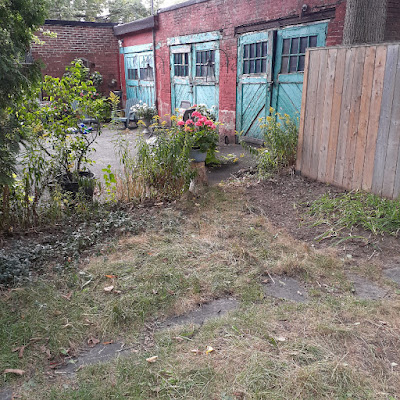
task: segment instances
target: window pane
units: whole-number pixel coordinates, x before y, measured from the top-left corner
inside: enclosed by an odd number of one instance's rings
[[[289,72],[296,72],[297,70],[297,68],[298,56],[291,56],[290,59],[289,68]]]
[[[262,43],[257,43],[256,53],[256,57],[261,57],[262,55]]]
[[[301,38],[300,39],[300,50],[299,52],[301,53],[305,53],[306,49],[308,46],[308,37],[303,37]]]
[[[196,63],[201,63],[201,52],[197,51],[196,54]]]
[[[250,51],[250,58],[254,58],[255,56],[256,48],[256,44],[251,44]]]
[[[261,71],[261,59],[257,59],[256,62],[255,69],[255,73],[260,73]]]
[[[264,73],[266,73],[266,67],[267,63],[266,59],[263,59],[262,62],[261,72]]]
[[[185,64],[189,65],[188,64],[188,53],[185,53],[184,56]]]
[[[212,63],[213,62],[215,62],[215,52],[213,49],[211,52],[210,50],[211,56]]]
[[[310,47],[317,47],[317,36],[310,36]]]
[[[248,74],[249,72],[249,62],[247,59],[245,62],[244,60],[243,68],[243,72],[244,74]]]
[[[249,49],[250,45],[244,45],[244,58],[249,58]]]
[[[255,71],[255,61],[253,60],[251,61],[250,62],[250,73],[254,73]]]
[[[290,48],[290,39],[284,39],[283,42],[283,49],[282,54],[289,54]]]
[[[294,38],[292,39],[291,54],[298,54],[299,50],[299,38]]]
[[[305,56],[303,55],[302,54],[299,58],[299,62],[298,71],[304,71],[305,61]]]
[[[289,58],[288,56],[284,56],[283,58],[282,56],[282,64],[281,73],[288,73],[288,64]]]
[[[262,52],[262,56],[265,57],[267,56],[268,44],[267,42],[263,42],[262,45],[263,49]]]
[[[201,66],[197,65],[196,66],[196,76],[201,76]]]

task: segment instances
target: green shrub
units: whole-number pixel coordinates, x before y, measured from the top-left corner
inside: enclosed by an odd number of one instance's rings
[[[298,134],[298,129],[296,121],[287,114],[282,115],[271,108],[270,111],[271,115],[265,119],[261,118],[259,120],[263,135],[263,147],[255,149],[243,144],[248,150],[257,157],[258,170],[261,175],[267,175],[271,173],[276,172],[295,163],[296,159]]]

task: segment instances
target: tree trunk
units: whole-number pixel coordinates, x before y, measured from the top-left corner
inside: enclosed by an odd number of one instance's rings
[[[347,0],[346,14],[343,37],[343,44],[348,45],[371,43],[379,43],[384,41],[387,13],[387,0]]]

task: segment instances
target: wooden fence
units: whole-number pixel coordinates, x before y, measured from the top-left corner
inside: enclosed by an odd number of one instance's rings
[[[308,177],[349,189],[363,189],[390,198],[397,198],[400,194],[400,44],[386,44],[381,45],[311,49],[307,52],[299,135],[297,170]]]

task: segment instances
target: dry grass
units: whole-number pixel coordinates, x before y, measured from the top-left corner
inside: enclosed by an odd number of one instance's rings
[[[44,316],[48,316],[47,326],[53,326],[50,332],[56,336],[52,350],[69,345],[75,346],[90,334],[121,339],[127,343],[140,343],[144,325],[189,311],[199,304],[215,298],[234,296],[242,303],[239,309],[220,319],[208,322],[201,327],[186,326],[158,332],[151,341],[141,344],[141,352],[124,359],[99,366],[88,367],[81,371],[76,382],[62,381],[52,386],[44,379],[40,369],[46,365],[44,359],[35,359],[35,350],[27,351],[26,360],[18,360],[10,350],[16,344],[15,335],[2,336],[5,347],[2,366],[21,368],[28,359],[34,366],[27,378],[36,382],[35,395],[37,399],[213,399],[224,400],[247,399],[400,399],[399,370],[393,363],[400,364],[400,304],[398,295],[380,302],[359,301],[351,294],[351,285],[345,276],[345,263],[332,252],[317,251],[275,229],[257,209],[248,205],[242,188],[226,188],[207,191],[201,200],[183,202],[174,207],[155,211],[155,225],[142,235],[122,238],[111,251],[106,251],[82,267],[81,274],[73,274],[62,281],[51,280],[40,284],[48,290],[41,294],[37,286],[13,293],[4,299],[3,311],[11,306],[26,314],[36,307],[37,301],[47,304],[46,314],[36,311],[40,316],[38,327],[30,319],[24,340],[46,330]],[[299,305],[265,297],[261,284],[269,274],[289,275],[305,282],[310,294],[310,302]],[[60,308],[59,292],[73,290],[74,296],[60,309],[67,314],[53,319],[52,313]],[[60,326],[66,317],[75,329],[66,331]],[[352,268],[367,276],[371,268],[367,265]],[[103,288],[111,284],[122,293],[105,293]],[[159,355],[156,364],[145,363],[145,357]],[[22,389],[23,398],[33,398],[31,388]],[[13,324],[15,320],[8,311],[3,321]],[[212,346],[216,351],[205,356],[205,346]],[[202,355],[193,354],[192,349],[201,349]],[[104,275],[116,275],[111,280]],[[187,340],[176,340],[179,335]]]

